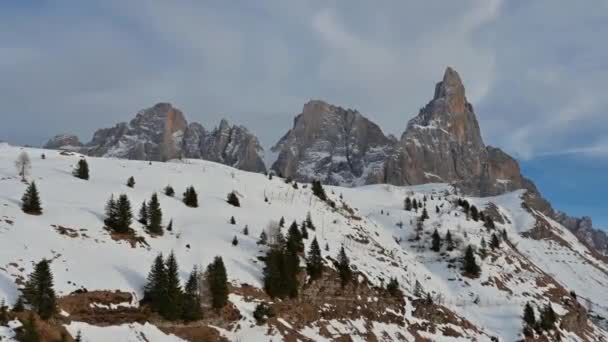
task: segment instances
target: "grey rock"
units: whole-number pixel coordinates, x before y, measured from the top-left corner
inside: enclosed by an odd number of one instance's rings
[[[77,136],[72,134],[61,134],[55,136],[49,140],[43,147],[47,149],[67,150],[74,151],[78,151],[83,145]]]
[[[608,234],[601,230],[593,228],[593,223],[591,218],[587,216],[584,216],[580,218],[576,217],[572,217],[561,211],[557,211],[554,216],[555,220],[559,222],[573,233],[580,240],[589,246],[594,248],[601,253],[608,256]]]

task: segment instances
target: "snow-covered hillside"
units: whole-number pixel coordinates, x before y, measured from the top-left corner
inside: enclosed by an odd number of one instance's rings
[[[63,155],[58,151],[13,147],[2,143],[0,147],[0,297],[13,304],[19,294],[18,285],[33,270],[33,263],[45,258],[50,259],[58,295],[65,296],[79,289],[132,292],[135,300],[124,305],[137,306],[151,264],[156,254],[175,252],[184,282],[193,266],[206,266],[216,256],[223,256],[231,284],[237,289],[262,287],[263,262],[258,259],[267,250],[255,242],[270,220],[303,221],[309,211],[317,228],[314,232],[321,246],[330,246],[323,254],[329,268],[340,247],[344,247],[361,280],[365,279],[378,288],[396,276],[407,298],[397,321],[387,322],[351,313],[342,319],[323,319],[304,323],[291,316],[279,316],[273,325],[256,326],[252,314],[256,301],[236,290],[229,297],[242,316],[237,323],[226,327],[212,326],[221,336],[234,341],[281,341],[286,331],[297,331],[299,340],[329,341],[348,334],[354,340],[368,340],[371,335],[382,341],[414,340],[416,336],[434,340],[490,340],[494,336],[505,342],[521,338],[523,307],[528,300],[542,306],[550,301],[561,318],[559,331],[565,340],[608,340],[608,334],[586,319],[585,309],[572,303],[569,291],[575,291],[580,302],[602,315],[608,314],[608,265],[590,252],[568,230],[551,220],[522,207],[523,190],[492,198],[467,198],[479,208],[492,208],[503,223],[496,222],[498,234],[505,230],[508,239],[482,261],[478,258],[482,271],[479,279],[463,278],[459,260],[468,244],[479,248],[482,237],[489,243],[492,232],[483,227],[483,223],[470,220],[453,203],[458,197],[448,184],[430,184],[412,187],[377,185],[354,188],[326,187],[326,191],[337,204],[336,210],[313,196],[310,188],[301,184],[297,189],[277,177],[271,180],[261,174],[244,172],[220,164],[199,160],[189,160],[164,163],[86,157],[92,174],[88,181],[75,178],[71,173],[80,155]],[[160,237],[151,237],[138,222],[132,225],[138,236],[144,237],[147,245],[114,240],[103,227],[104,207],[111,195],[127,194],[135,212],[155,191],[159,194],[164,224],[173,218],[173,230]],[[85,341],[181,341],[150,323],[129,322],[116,326],[99,326],[70,320],[70,311],[63,311],[69,333],[82,331]],[[15,170],[14,161],[23,149],[33,159],[30,180],[35,181],[41,194],[43,214],[39,216],[26,215],[20,210],[21,197],[26,187]],[[413,296],[416,280],[442,305],[470,323],[431,322],[436,329],[421,329],[429,320],[420,316]],[[418,213],[402,210],[405,196],[425,200],[430,219],[425,222],[421,240],[413,241]],[[454,251],[437,253],[430,250],[430,235],[435,228],[444,237],[449,229],[457,245]],[[181,201],[181,193],[192,184],[199,194],[199,208],[187,208]],[[226,203],[226,194],[236,190],[242,207],[234,207]],[[178,194],[174,198],[162,195],[162,189],[170,184]],[[124,184],[131,175],[136,179],[135,188],[129,188]],[[11,337],[11,329],[1,328],[0,336]],[[378,301],[376,297],[358,298],[362,303]],[[235,235],[239,242],[237,247],[230,244]],[[229,223],[231,215],[237,220],[235,225]],[[246,225],[250,235],[241,234]]]

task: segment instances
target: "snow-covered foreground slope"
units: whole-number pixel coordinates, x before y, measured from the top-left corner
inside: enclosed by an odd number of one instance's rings
[[[175,252],[183,281],[194,266],[205,266],[217,255],[223,256],[230,282],[236,287],[246,284],[261,289],[263,264],[258,258],[266,249],[256,244],[257,238],[270,220],[302,221],[310,211],[317,228],[314,232],[321,246],[329,245],[330,252],[323,250],[324,257],[335,258],[340,246],[344,246],[353,266],[376,287],[396,277],[408,298],[412,297],[416,280],[443,305],[471,323],[472,327],[447,322],[435,324],[440,329],[423,332],[419,329],[417,335],[434,340],[490,340],[493,335],[506,342],[520,338],[522,306],[530,300],[541,306],[550,301],[564,323],[573,317],[580,319],[564,301],[571,289],[591,304],[598,313],[608,307],[608,266],[595,258],[565,229],[547,218],[547,227],[566,243],[558,243],[554,238],[538,239],[529,236],[540,216],[522,208],[522,191],[493,198],[467,199],[481,209],[494,202],[505,223],[497,223],[498,231],[506,230],[510,243],[505,242],[483,260],[481,278],[471,279],[462,277],[459,260],[468,244],[479,246],[482,237],[489,243],[491,233],[482,224],[468,219],[453,203],[457,197],[451,187],[444,184],[404,187],[380,185],[355,188],[325,187],[328,194],[343,208],[355,208],[351,214],[347,209],[335,210],[312,195],[309,186],[296,189],[277,177],[271,180],[260,174],[243,172],[223,165],[199,160],[159,163],[87,157],[91,175],[88,181],[73,178],[71,171],[80,157],[47,150],[26,149],[32,160],[31,180],[35,180],[40,192],[44,211],[42,216],[25,215],[20,209],[20,199],[26,187],[15,173],[14,161],[22,148],[0,145],[0,297],[13,304],[19,294],[18,285],[33,269],[33,263],[43,258],[50,259],[58,295],[65,296],[79,289],[96,290],[120,290],[140,299],[150,265],[157,254]],[[388,323],[361,316],[338,319],[321,319],[303,326],[291,317],[279,317],[275,326],[257,326],[252,316],[255,303],[239,294],[230,294],[230,300],[240,312],[241,318],[238,324],[216,329],[225,338],[236,341],[281,341],[284,330],[297,330],[301,340],[329,341],[345,334],[364,341],[368,333],[384,340],[414,340],[415,333],[408,328],[427,322],[416,311],[412,301],[406,298],[400,323]],[[132,225],[138,236],[144,237],[148,245],[133,246],[125,241],[114,241],[103,227],[104,207],[111,194],[127,194],[136,213],[140,204],[158,192],[165,224],[173,218],[173,230],[160,237],[150,237],[138,222]],[[66,326],[72,334],[81,329],[86,341],[124,340],[173,341],[180,338],[163,332],[150,324],[133,323],[104,327],[73,321]],[[425,222],[421,241],[413,241],[416,219],[421,214],[402,210],[406,195],[422,201],[425,196],[430,219]],[[566,340],[606,340],[608,334],[590,323],[576,332],[566,324],[559,331]],[[449,229],[456,242],[456,249],[441,255],[430,250],[430,234],[435,228],[443,237]],[[199,194],[199,208],[187,208],[181,201],[181,193],[192,184]],[[226,193],[236,191],[240,198],[241,208],[226,204]],[[171,184],[178,195],[174,198],[162,195],[162,188]],[[135,188],[124,186],[129,176],[135,177]],[[455,331],[458,338],[446,336],[448,330]],[[248,237],[241,233],[246,225],[250,231]],[[230,216],[235,216],[236,226],[229,223]],[[230,244],[235,235],[239,246]],[[362,297],[363,302],[379,299]]]

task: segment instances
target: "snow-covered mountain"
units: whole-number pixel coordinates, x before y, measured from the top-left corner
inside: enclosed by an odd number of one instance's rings
[[[81,156],[57,151],[14,147],[4,144],[0,148],[0,297],[13,304],[34,263],[44,258],[50,259],[59,301],[60,314],[52,323],[56,329],[66,328],[72,335],[81,330],[85,341],[219,341],[343,341],[514,341],[521,338],[523,306],[529,301],[537,311],[549,302],[559,317],[554,332],[544,340],[583,341],[608,341],[608,331],[601,329],[602,317],[608,316],[608,266],[606,259],[581,243],[571,232],[533,206],[528,190],[519,190],[492,197],[462,197],[451,184],[439,183],[412,186],[370,185],[353,188],[328,186],[324,188],[334,205],[316,198],[307,184],[288,184],[284,179],[251,173],[209,161],[186,159],[164,163],[89,157],[90,178],[87,182],[70,174]],[[171,323],[149,314],[139,304],[149,268],[158,252],[176,253],[183,285],[192,266],[209,264],[215,256],[223,256],[231,286],[228,307],[219,314],[207,310],[202,321],[190,324]],[[268,247],[255,243],[269,222],[284,217],[286,222],[303,221],[309,212],[316,227],[305,241],[306,251],[314,236],[320,242],[327,271],[322,279],[308,283],[303,272],[299,298],[274,301],[263,293],[263,257]],[[161,236],[150,236],[140,223],[131,224],[138,240],[123,241],[104,229],[104,207],[111,194],[126,194],[135,206],[148,198],[158,192],[165,225],[173,219],[173,230]],[[40,191],[43,213],[38,217],[21,212],[20,199],[26,187],[17,174],[13,162],[22,151],[29,153],[33,166],[27,181],[35,181]],[[332,264],[343,245],[356,275],[356,282],[341,288]],[[162,196],[162,189],[169,183],[180,194],[192,184],[199,193],[199,208],[186,207],[177,197]],[[461,260],[468,245],[473,246],[482,275],[473,279],[462,274]],[[492,229],[466,215],[456,203],[461,197],[493,219],[496,227]],[[256,304],[266,301],[277,315],[259,326],[252,315]],[[429,219],[417,226],[418,212],[404,210],[404,198],[411,197],[428,209]],[[449,251],[444,243],[439,253],[430,249],[434,229],[444,238],[449,230],[455,247]],[[390,278],[397,278],[403,296],[393,297],[384,289]],[[502,238],[499,248],[482,250],[482,239],[489,244],[494,234]],[[227,192],[237,192],[241,206],[236,208],[225,202]],[[8,327],[0,327],[0,336],[11,338],[16,321],[10,321]],[[416,289],[417,281],[434,302],[430,305]],[[133,189],[124,184],[131,175],[136,180]],[[236,235],[238,246],[230,243]],[[241,233],[246,225],[250,234]]]

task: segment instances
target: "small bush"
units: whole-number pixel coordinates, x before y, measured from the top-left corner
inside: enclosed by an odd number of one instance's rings
[[[264,303],[261,303],[256,306],[253,315],[256,320],[257,324],[264,324],[267,320],[267,319],[275,316],[274,310],[271,307]]]

